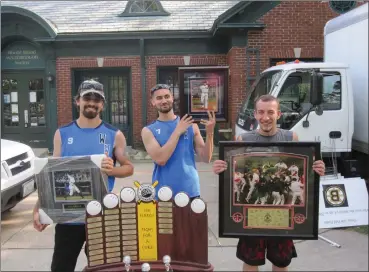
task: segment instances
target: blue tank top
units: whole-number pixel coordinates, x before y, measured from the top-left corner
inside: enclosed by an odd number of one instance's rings
[[[152,183],[157,180],[159,183],[155,190],[157,191],[164,186],[169,186],[173,191],[173,198],[178,192],[182,191],[186,193],[191,197],[195,197],[200,195],[199,175],[198,174],[195,161],[194,136],[193,126],[187,128],[187,132],[180,137],[176,147],[172,155],[164,166],[161,166],[155,163],[152,179]],[[157,120],[147,126],[148,127],[161,147],[168,141],[180,120],[178,116],[175,120],[169,121],[161,121]]]
[[[75,120],[67,125],[60,127],[59,129],[61,137],[61,157],[78,156],[84,156],[108,153],[109,157],[113,158],[115,165],[115,160],[113,157],[113,150],[115,142],[115,137],[118,129],[104,122],[101,123],[98,127],[94,128],[80,128]],[[115,181],[115,177],[109,175],[108,180],[108,189],[110,193],[114,187]],[[80,224],[78,223],[70,223],[73,224]]]

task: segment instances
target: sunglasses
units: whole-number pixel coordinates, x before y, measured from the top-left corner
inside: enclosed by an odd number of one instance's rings
[[[80,90],[94,89],[99,91],[103,91],[103,85],[101,83],[95,82],[97,83],[86,82],[84,83],[82,83],[79,89]]]
[[[170,90],[170,86],[165,84],[158,84],[151,89],[151,93],[152,93],[158,90],[162,89],[166,89]]]
[[[94,93],[90,93],[85,95],[81,98],[85,101],[93,101],[95,103],[99,103],[103,101],[104,101],[104,99],[101,95]]]

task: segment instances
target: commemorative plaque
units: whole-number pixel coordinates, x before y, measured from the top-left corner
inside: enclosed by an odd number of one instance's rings
[[[104,232],[105,254],[105,259],[107,264],[111,263],[120,262],[122,257],[121,246],[121,234],[120,221],[119,200],[118,196],[112,193],[105,195],[103,200],[104,216],[103,214],[104,220]]]
[[[92,267],[99,265],[103,265],[105,262],[104,253],[103,220],[102,209],[101,204],[97,201],[92,200],[88,203],[86,207],[86,250],[88,258],[88,265]]]
[[[103,200],[103,204],[99,206],[97,201],[93,201],[94,205],[89,203],[88,208],[94,207],[93,211],[87,210],[86,239],[89,246],[88,265],[84,271],[180,271],[213,271],[213,267],[208,261],[208,236],[207,211],[205,203],[200,197],[191,201],[186,193],[180,192],[174,196],[170,187],[164,186],[157,191],[158,181],[151,184],[141,183],[135,180],[133,188],[129,187],[122,188],[119,198],[113,194],[107,194]],[[95,234],[101,226],[95,223],[99,220],[95,218],[100,218],[103,222],[101,243],[96,242],[97,237],[90,237],[91,231]],[[95,206],[102,207],[102,211],[95,212]],[[93,245],[100,245],[90,248],[91,240]],[[114,233],[119,229],[120,233]],[[108,237],[114,237],[114,241]]]
[[[86,206],[89,201],[96,200],[101,203],[104,196],[107,192],[107,176],[101,173],[101,163],[105,155],[93,155],[89,156],[68,157],[54,158],[34,158],[35,170],[35,178],[38,189],[38,196],[40,203],[40,220],[42,224],[63,223],[85,223],[85,216]]]
[[[291,239],[310,240],[318,239],[319,180],[319,175],[312,170],[313,160],[320,160],[320,143],[313,142],[220,142],[220,159],[228,163],[227,170],[219,175],[220,184],[219,189],[220,198],[219,237],[237,237],[246,236],[269,237],[283,237]]]

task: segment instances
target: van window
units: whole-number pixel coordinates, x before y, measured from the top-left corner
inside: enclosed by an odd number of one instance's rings
[[[283,129],[291,129],[303,116],[309,112],[312,106],[309,98],[311,75],[307,72],[297,72],[291,74],[284,83],[278,95],[282,114],[281,118],[278,121],[278,126]],[[322,109],[326,111],[329,110],[339,110],[341,107],[341,78],[338,72],[323,72],[323,98]]]

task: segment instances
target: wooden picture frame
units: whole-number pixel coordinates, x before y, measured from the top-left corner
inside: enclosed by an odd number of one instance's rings
[[[42,222],[65,223],[69,222],[80,223],[85,223],[85,211],[87,203],[93,200],[101,201],[108,192],[107,176],[102,174],[101,169],[101,163],[105,155],[92,155],[90,156],[67,157],[53,158],[35,158],[35,178],[37,185],[41,212],[40,219]]]
[[[213,67],[179,67],[179,86],[180,98],[180,108],[181,116],[187,114],[192,116],[197,123],[202,119],[209,119],[207,111],[214,111],[217,122],[228,122],[228,78],[229,70],[228,66],[215,66]]]
[[[320,142],[257,142],[219,141],[219,159],[226,161],[228,165],[227,170],[219,175],[219,237],[228,237],[233,238],[245,236],[266,237],[274,237],[305,240],[318,240],[319,186],[320,176],[312,170],[313,161],[321,158]]]

